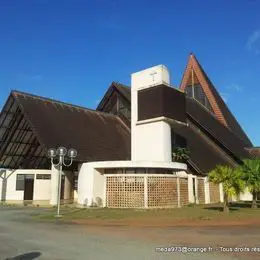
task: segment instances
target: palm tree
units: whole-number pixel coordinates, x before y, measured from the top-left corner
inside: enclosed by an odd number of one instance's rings
[[[190,153],[188,148],[185,148],[178,147],[174,148],[172,155],[173,159],[173,161],[179,162],[183,162],[185,163],[190,157]]]
[[[238,196],[244,189],[244,182],[242,178],[241,179],[242,174],[241,172],[234,168],[224,165],[217,165],[215,169],[210,172],[208,176],[209,180],[210,181],[216,184],[221,184],[222,182],[223,188],[224,197],[223,210],[225,212],[229,212],[229,199],[233,196]]]
[[[242,171],[243,175],[243,179],[245,182],[246,188],[247,186],[250,192],[251,192],[253,196],[252,203],[252,208],[257,208],[257,193],[260,192],[260,160],[258,159],[246,159],[244,160],[243,161],[243,165],[242,165],[238,168]]]

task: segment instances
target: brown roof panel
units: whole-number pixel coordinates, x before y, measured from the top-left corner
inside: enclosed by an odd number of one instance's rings
[[[215,168],[215,166],[219,164],[232,165],[232,163],[228,157],[224,153],[219,151],[214,144],[210,143],[208,138],[205,136],[203,137],[199,129],[195,125],[187,127],[178,127],[174,126],[172,127],[173,131],[187,139],[187,145],[189,149],[190,153],[190,157],[191,165],[195,165],[199,169],[200,173],[204,173],[205,174]]]
[[[68,148],[72,147],[78,150],[78,160],[83,161],[121,160],[130,159],[130,129],[116,116],[60,102],[20,92],[11,92],[20,105],[21,109],[28,119],[32,128],[46,148],[64,146]]]
[[[193,98],[186,98],[186,102],[187,108],[186,112],[190,118],[197,123],[210,135],[225,149],[231,153],[234,156],[239,159],[247,158],[249,155],[245,149],[245,145],[243,141],[239,138],[229,129],[222,124],[202,105]]]
[[[190,83],[191,85],[190,78],[192,74],[192,71],[195,72],[196,80],[200,82],[208,99],[212,106],[218,120],[224,125],[231,129],[234,134],[243,141],[246,146],[253,146],[250,140],[227,106],[221,97],[211,81],[196,58],[194,54],[191,54],[186,68],[183,77],[181,84],[180,89],[184,90]]]

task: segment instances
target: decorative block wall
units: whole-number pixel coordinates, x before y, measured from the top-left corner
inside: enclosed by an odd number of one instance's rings
[[[183,206],[189,204],[188,189],[188,178],[181,178],[179,179],[180,187],[180,205]]]
[[[209,182],[209,186],[210,198],[210,203],[216,203],[220,202],[220,192],[219,185],[217,184],[215,184],[211,182]]]
[[[144,177],[126,176],[120,176],[116,176],[106,177],[106,206],[113,208],[144,208]]]
[[[163,207],[177,207],[178,205],[178,199],[177,182],[177,178],[174,178],[171,176],[167,177],[147,177],[148,181],[148,206],[149,208],[154,207],[158,208]]]
[[[110,174],[106,176],[106,206],[112,208],[172,208],[188,204],[188,178],[182,178],[171,175],[149,174],[118,174],[114,175]],[[177,178],[179,178],[179,193],[178,190],[178,183]],[[180,194],[180,198],[178,200],[178,194]]]

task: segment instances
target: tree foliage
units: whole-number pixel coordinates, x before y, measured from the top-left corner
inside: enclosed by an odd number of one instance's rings
[[[223,186],[224,200],[223,211],[229,212],[229,205],[228,207],[229,199],[234,196],[238,196],[244,189],[245,185],[245,183],[242,177],[242,172],[237,170],[237,169],[224,165],[217,165],[215,169],[210,172],[208,176],[209,180],[210,181],[216,184],[222,184]]]
[[[245,184],[249,191],[252,193],[253,197],[252,203],[252,207],[255,208],[257,207],[257,201],[256,203],[257,197],[257,193],[260,192],[260,160],[258,159],[245,159],[247,160],[243,160],[243,164],[237,169],[242,172],[242,178],[245,182]]]
[[[178,147],[174,148],[172,155],[173,159],[173,161],[179,162],[183,162],[184,164],[188,159],[189,161],[190,156],[190,152],[188,148],[185,148]]]

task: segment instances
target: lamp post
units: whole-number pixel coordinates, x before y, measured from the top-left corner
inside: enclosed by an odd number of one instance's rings
[[[70,149],[67,151],[68,150],[64,147],[59,147],[58,149],[50,148],[48,151],[48,156],[51,160],[51,162],[52,166],[57,167],[58,165],[59,174],[58,181],[58,185],[57,204],[57,217],[61,217],[60,212],[60,204],[61,186],[61,181],[62,167],[63,165],[68,167],[72,165],[73,159],[75,159],[77,155],[77,151],[74,149]],[[69,159],[70,159],[70,163],[68,164],[65,163],[66,154]],[[59,162],[55,163],[54,164],[54,160],[56,156]]]

